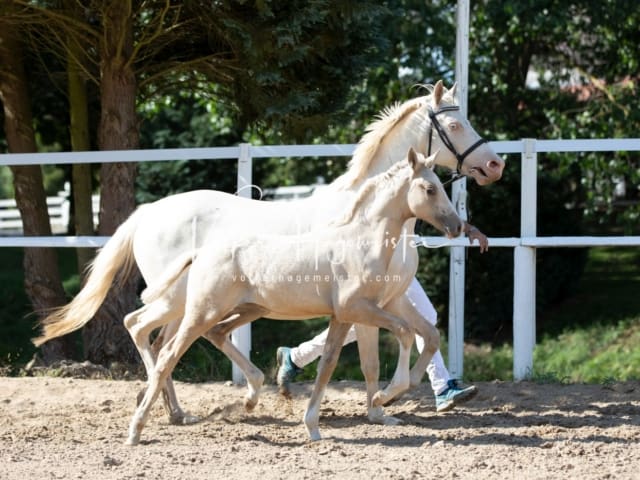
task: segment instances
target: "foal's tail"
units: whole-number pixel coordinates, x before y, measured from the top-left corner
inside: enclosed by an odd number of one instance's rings
[[[129,276],[135,265],[135,260],[133,254],[133,239],[138,222],[140,208],[126,220],[116,231],[99,252],[87,269],[88,276],[85,285],[73,300],[66,305],[55,309],[45,318],[40,322],[42,326],[42,335],[33,339],[34,345],[39,346],[51,339],[70,333],[80,328],[89,322],[103,302],[116,276],[120,272],[117,283],[122,285]]]
[[[183,273],[193,262],[195,258],[195,252],[186,252],[177,257],[165,270],[159,280],[145,289],[141,295],[141,300],[146,304],[148,304],[159,298],[181,277]]]

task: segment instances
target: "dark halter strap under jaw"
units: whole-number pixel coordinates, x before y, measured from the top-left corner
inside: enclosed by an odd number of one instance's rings
[[[431,154],[433,131],[435,129],[441,141],[450,152],[453,153],[457,160],[456,174],[452,176],[452,178],[442,184],[445,186],[463,177],[461,170],[465,158],[477,148],[488,141],[481,137],[481,138],[470,146],[462,153],[458,153],[443,127],[439,122],[436,115],[449,111],[459,111],[459,106],[445,106],[436,111],[435,111],[430,107],[428,107],[428,114],[430,119],[430,123],[428,137],[428,156],[432,155]]]

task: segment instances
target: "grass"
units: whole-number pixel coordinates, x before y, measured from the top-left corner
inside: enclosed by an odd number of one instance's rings
[[[575,294],[538,317],[538,343],[534,353],[534,368],[531,379],[540,382],[587,382],[604,383],[640,378],[640,248],[594,248],[590,250],[587,268],[575,289]],[[35,351],[29,340],[33,335],[34,320],[23,288],[22,249],[1,248],[0,255],[3,268],[0,272],[0,344],[0,365],[24,365]],[[252,361],[271,378],[275,368],[275,351],[279,345],[292,346],[309,339],[327,327],[327,320],[323,318],[303,321],[280,321],[260,320],[252,324]],[[466,345],[464,363],[465,381],[511,380],[513,352],[510,344],[496,345]],[[176,370],[176,378],[189,381],[222,380],[231,378],[231,364],[224,356],[201,338],[190,348]],[[344,347],[334,379],[362,380],[356,344]],[[59,249],[60,265],[66,291],[72,296],[79,288],[74,249]],[[380,349],[381,379],[390,379],[396,366],[397,343],[388,333],[382,332]],[[317,362],[306,368],[300,379],[311,380],[315,378]],[[441,348],[445,360],[447,347],[444,335]]]
[[[603,247],[590,249],[587,267],[575,290],[575,294],[552,308],[542,316],[538,316],[538,339],[534,354],[534,367],[531,378],[536,381],[604,383],[615,381],[640,380],[640,249]],[[511,345],[506,344],[495,347],[488,345],[468,346],[465,353],[465,378],[474,381],[497,379],[512,380],[512,365],[513,353]]]

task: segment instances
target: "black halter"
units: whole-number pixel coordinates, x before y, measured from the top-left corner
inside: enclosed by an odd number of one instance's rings
[[[444,186],[463,177],[461,170],[465,158],[477,148],[488,140],[481,138],[473,144],[462,153],[458,153],[455,147],[447,135],[445,130],[437,119],[437,115],[449,111],[459,111],[459,106],[445,106],[434,112],[432,108],[428,106],[428,113],[430,120],[430,124],[428,136],[428,156],[431,155],[431,149],[433,134],[433,129],[435,129],[445,147],[453,153],[457,160],[456,174],[449,180],[443,183]]]

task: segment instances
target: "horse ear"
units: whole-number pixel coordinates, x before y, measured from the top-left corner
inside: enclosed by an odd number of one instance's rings
[[[438,80],[434,88],[432,96],[434,109],[438,107],[441,101],[444,94],[444,89],[442,80]]]
[[[436,151],[425,160],[425,167],[430,169],[432,170],[435,168],[436,164],[436,159],[439,153],[440,149]]]
[[[416,169],[418,164],[418,160],[417,155],[413,147],[410,147],[407,157],[408,162],[414,170]]]
[[[451,97],[452,101],[455,101],[455,97],[457,86],[457,82],[455,82],[452,87],[449,91],[449,93]]]

